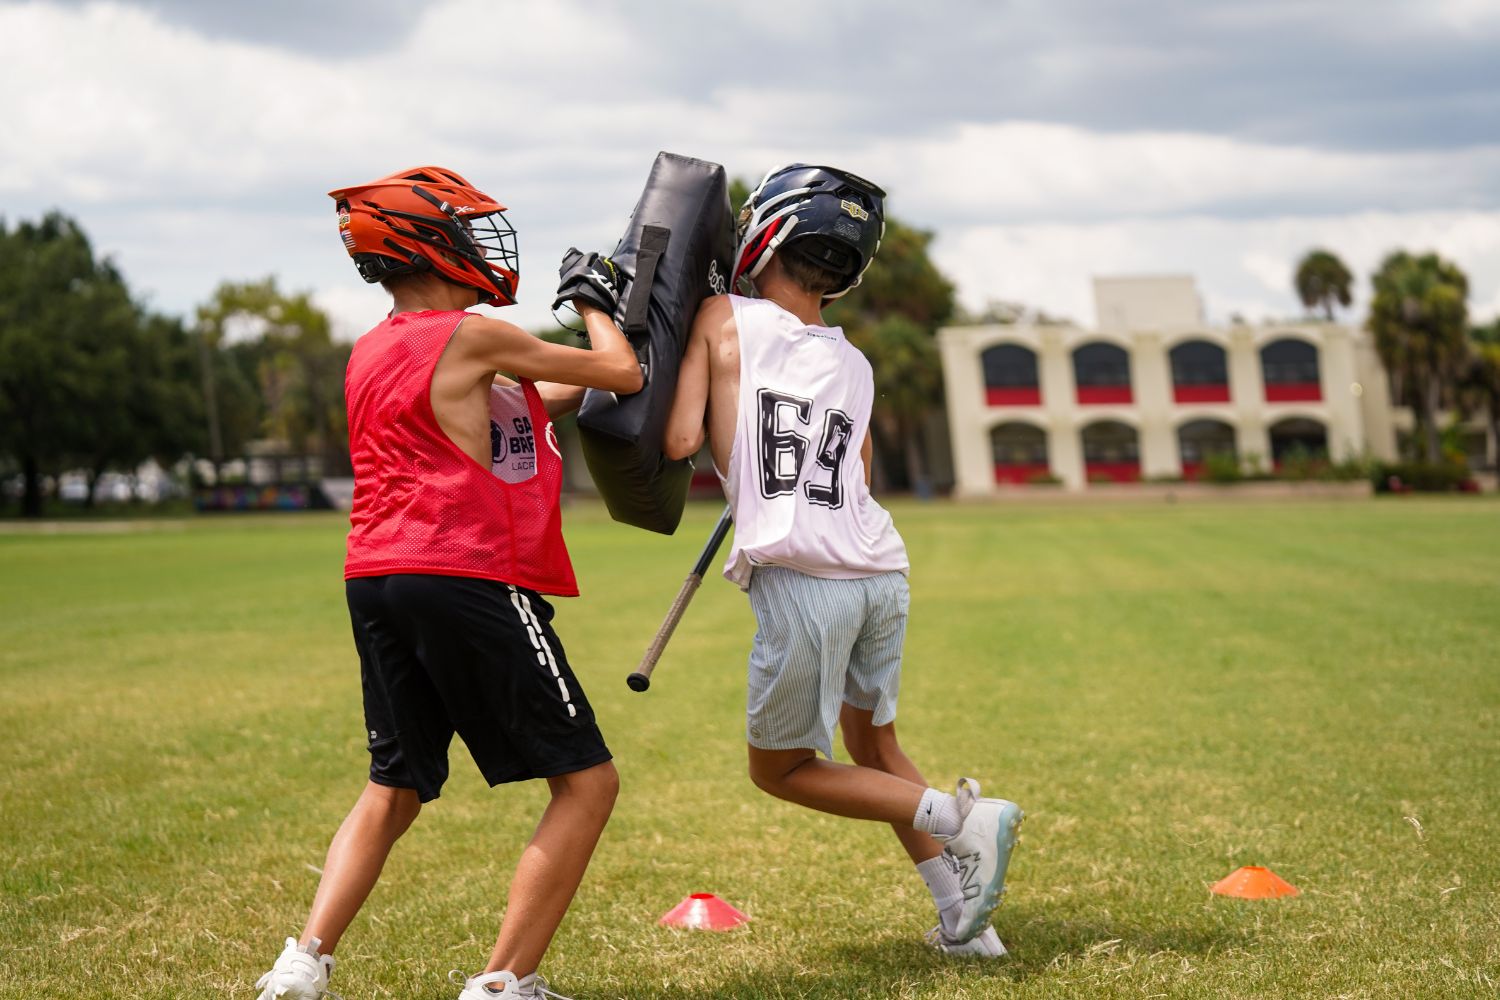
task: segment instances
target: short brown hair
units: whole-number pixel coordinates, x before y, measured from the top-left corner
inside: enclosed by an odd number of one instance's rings
[[[804,291],[815,294],[826,294],[836,290],[844,284],[844,276],[824,266],[791,246],[777,251],[776,256],[788,277]]]

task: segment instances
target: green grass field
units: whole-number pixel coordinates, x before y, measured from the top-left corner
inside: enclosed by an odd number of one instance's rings
[[[971,773],[1030,813],[997,926],[1013,957],[999,964],[949,960],[923,949],[931,902],[887,828],[810,814],[759,794],[743,775],[743,672],[753,621],[744,597],[721,579],[706,583],[646,696],[623,685],[717,512],[701,506],[670,540],[615,526],[595,506],[571,506],[566,524],[586,597],[560,604],[558,628],[597,709],[624,780],[619,808],[543,971],[570,997],[623,997],[1494,997],[1500,978],[1500,510],[1494,501],[1396,501],[1320,505],[1030,508],[895,504],[916,567],[900,723],[906,748],[936,786]],[[365,780],[359,688],[340,582],[343,522],[334,516],[145,522],[116,533],[88,523],[50,534],[0,533],[0,990],[3,998],[243,997],[305,915],[327,840]],[[452,999],[447,969],[477,970],[492,944],[509,871],[545,799],[544,787],[486,788],[456,742],[452,782],[397,849],[382,884],[341,947],[334,988],[348,998]],[[754,917],[729,935],[666,931],[654,920],[690,891],[714,891]],[[1208,885],[1242,864],[1266,864],[1302,889],[1300,899],[1254,902],[1210,897]]]

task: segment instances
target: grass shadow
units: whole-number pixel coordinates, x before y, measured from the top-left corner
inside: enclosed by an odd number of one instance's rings
[[[1009,964],[1032,972],[1074,961],[1082,961],[1119,952],[1153,955],[1165,953],[1186,956],[1200,956],[1231,949],[1247,948],[1254,945],[1258,936],[1254,926],[1230,927],[1208,920],[1192,924],[1173,923],[1109,922],[1093,920],[1064,920],[1037,916],[1017,926],[1006,943],[1010,951]]]
[[[1194,957],[1254,946],[1258,936],[1253,927],[1226,927],[1218,924],[1148,923],[1122,924],[1087,920],[1063,920],[1039,917],[1012,926],[1009,955],[1000,961],[938,955],[920,941],[884,939],[866,944],[811,945],[799,958],[797,970],[767,969],[764,976],[739,970],[717,981],[676,986],[667,993],[653,987],[619,993],[628,999],[669,996],[683,1000],[831,1000],[835,998],[948,996],[961,987],[965,996],[1004,996],[1013,987],[1036,977],[1094,963],[1128,963],[1147,955],[1158,961],[1167,956]]]

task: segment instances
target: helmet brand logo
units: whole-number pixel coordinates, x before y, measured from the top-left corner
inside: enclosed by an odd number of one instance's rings
[[[840,205],[841,209],[855,219],[862,221],[868,221],[870,217],[869,212],[856,202],[845,200],[841,200]]]
[[[351,255],[356,253],[356,242],[354,234],[351,228],[352,222],[351,213],[347,205],[341,203],[338,207],[337,214],[338,226],[341,238],[347,250]]]

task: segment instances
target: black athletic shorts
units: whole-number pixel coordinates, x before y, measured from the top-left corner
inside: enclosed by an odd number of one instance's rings
[[[437,797],[448,775],[448,747],[457,731],[489,784],[568,774],[611,760],[589,704],[550,625],[554,609],[535,591],[487,580],[414,574],[349,579],[345,587],[361,668],[365,717],[371,757],[370,780],[380,785],[415,789],[424,803]]]

